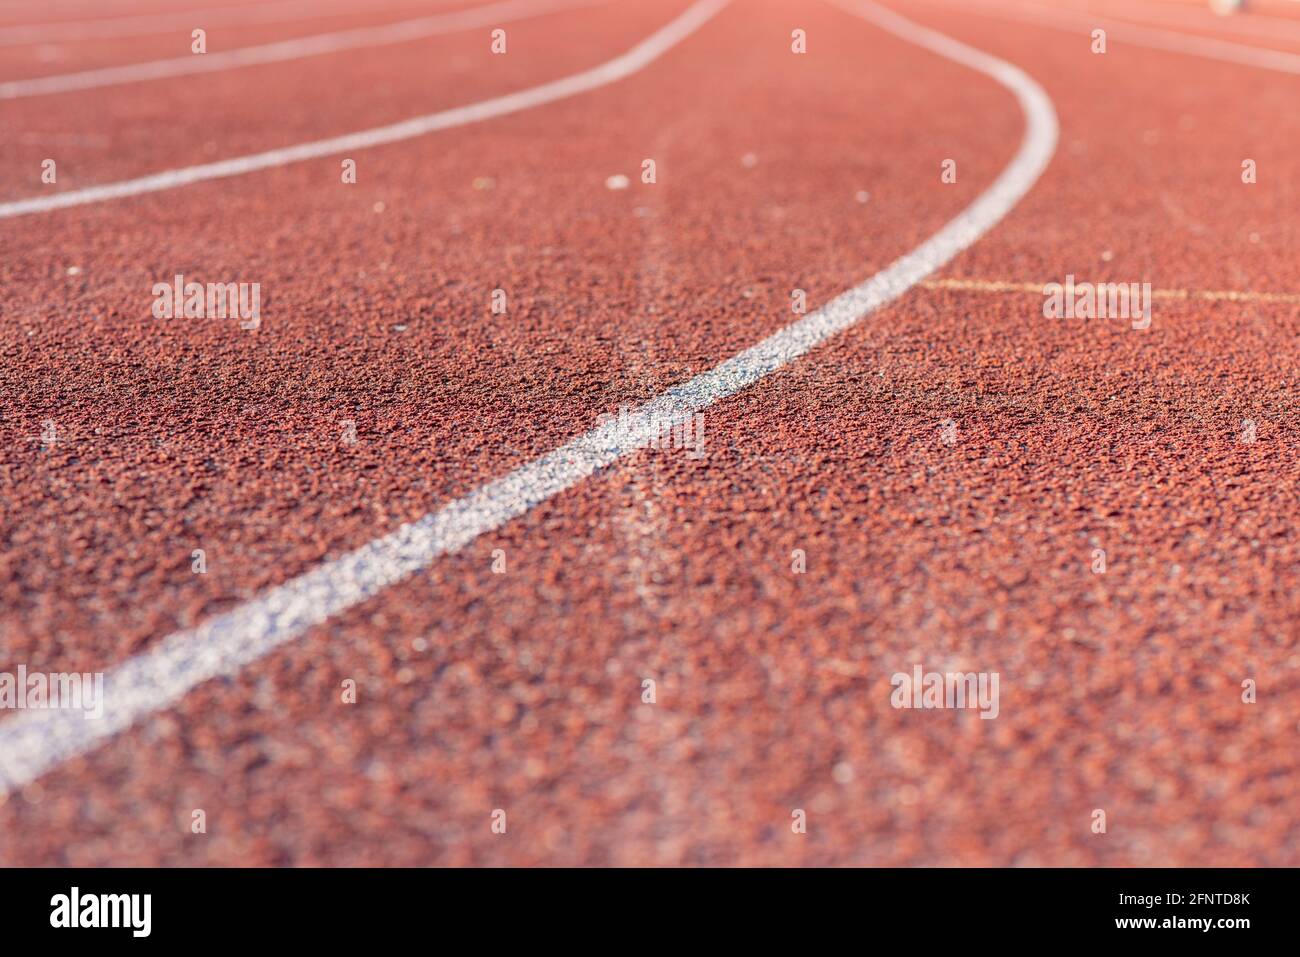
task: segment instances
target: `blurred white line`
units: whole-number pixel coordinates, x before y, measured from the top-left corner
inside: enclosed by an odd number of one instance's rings
[[[407,140],[429,133],[481,121],[540,106],[608,85],[639,71],[709,19],[730,0],[700,0],[681,15],[629,51],[590,70],[502,96],[376,128],[199,165],[168,170],[138,178],[8,202],[0,203],[0,220],[182,187],[200,182],[243,175],[257,171]]]
[[[942,6],[996,19],[1004,19],[1034,24],[1078,34],[1082,41],[1088,41],[1091,29],[1100,28],[1106,31],[1108,40],[1154,49],[1280,72],[1300,74],[1300,54],[1286,52],[1211,38],[1127,23],[1085,13],[1050,7],[1023,4],[1015,6],[982,3],[976,6],[943,2]]]
[[[0,27],[0,47],[40,44],[72,43],[87,40],[112,39],[156,35],[180,30],[187,36],[196,28],[294,22],[306,18],[382,13],[410,7],[411,3],[376,7],[350,0],[274,0],[270,2],[185,11],[161,12]]]
[[[560,11],[605,4],[612,0],[505,0],[501,2],[453,12],[380,25],[306,36],[272,43],[145,62],[35,78],[0,82],[0,100],[22,98],[207,73],[287,61],[357,49],[408,42],[434,36],[501,24]]]
[[[1125,0],[1121,5],[1104,5],[1101,9],[1085,9],[1075,6],[1064,8],[1076,13],[1110,17],[1127,22],[1139,22],[1143,25],[1156,25],[1197,29],[1263,39],[1300,39],[1300,19],[1265,15],[1251,8],[1241,15],[1225,16],[1214,13],[1207,2],[1196,6],[1176,7],[1133,4],[1130,0]],[[1044,7],[1040,2],[1033,6]]]

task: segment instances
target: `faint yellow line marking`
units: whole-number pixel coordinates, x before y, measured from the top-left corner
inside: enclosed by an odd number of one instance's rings
[[[1158,289],[1151,292],[1152,299],[1281,303],[1300,303],[1300,293],[1273,293],[1242,291],[1198,291],[1182,289]],[[930,289],[943,289],[992,293],[1009,292],[1044,294],[1043,284],[1009,282],[972,279],[941,279],[923,281],[917,285]]]

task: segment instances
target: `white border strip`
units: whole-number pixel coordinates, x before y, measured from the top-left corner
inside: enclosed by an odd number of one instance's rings
[[[625,53],[592,69],[534,87],[479,102],[409,119],[395,124],[205,164],[169,170],[134,179],[0,203],[0,219],[50,211],[170,189],[383,145],[536,107],[603,87],[635,74],[700,27],[725,6],[730,0],[699,0],[672,21]]]
[[[516,21],[560,11],[604,4],[611,0],[507,0],[470,9],[373,26],[293,38],[288,40],[227,50],[48,76],[0,82],[0,100],[10,100],[215,72],[300,59],[364,48],[398,44],[440,35]]]
[[[74,711],[29,711],[0,722],[0,794],[24,786],[57,765],[96,746],[153,713],[169,708],[195,687],[215,677],[236,675],[240,670],[334,616],[365,601],[563,491],[647,443],[664,428],[759,381],[891,301],[978,240],[1028,192],[1051,160],[1058,137],[1057,119],[1049,97],[1037,83],[1017,67],[916,24],[867,0],[839,5],[902,38],[995,79],[1015,95],[1026,119],[1024,138],[1013,160],[983,194],[927,241],[869,279],[814,312],[710,370],[666,391],[630,416],[595,429],[430,514],[304,574],[194,628],[168,636],[149,651],[133,657],[106,676],[104,718],[93,722]],[[695,17],[712,15],[716,4]]]

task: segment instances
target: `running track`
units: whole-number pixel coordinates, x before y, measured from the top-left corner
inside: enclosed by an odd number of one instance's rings
[[[1296,429],[1297,237],[1300,21],[1288,3],[1224,23],[1180,2],[1021,4],[629,1],[552,7],[507,23],[508,54],[493,56],[485,26],[265,63],[9,98],[0,109],[0,482],[0,671],[107,671],[106,720],[53,711],[0,716],[0,864],[1296,864],[1300,683]],[[133,0],[113,19],[100,4],[0,6],[0,85],[188,56],[174,4]],[[245,19],[249,5],[210,0],[209,55],[462,13],[462,3],[331,4],[329,16]],[[1150,330],[1115,321],[1043,319],[1041,285],[1067,276],[1150,283],[1157,291]],[[263,325],[152,318],[151,285],[175,276],[262,283]],[[1000,673],[1000,715],[892,709],[890,674],[925,669]],[[643,449],[596,426],[623,403],[703,410],[708,453]],[[1111,31],[1106,55],[1089,52],[1090,16]],[[342,157],[357,160],[358,183],[340,183]],[[808,54],[790,53],[793,28],[807,30]],[[807,291],[808,315],[791,313],[793,288]],[[58,159],[58,183],[40,183],[46,157]],[[656,159],[658,182],[640,183],[642,159]]]

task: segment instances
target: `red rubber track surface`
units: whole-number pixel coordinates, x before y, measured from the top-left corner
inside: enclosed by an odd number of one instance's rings
[[[708,455],[641,451],[225,680],[213,681],[95,751],[61,765],[0,803],[0,864],[440,864],[1295,865],[1300,777],[1300,465],[1295,452],[1298,303],[1158,299],[1148,331],[1116,321],[1044,318],[1038,293],[923,285],[809,355],[706,411]],[[106,203],[0,221],[0,670],[105,671],[158,642],[455,499],[589,429],[599,415],[660,393],[791,322],[791,289],[820,305],[917,246],[988,187],[1016,152],[1024,120],[1004,88],[826,4],[739,0],[644,71],[600,90],[517,114],[356,153],[358,184],[340,184],[338,157]],[[1053,164],[1011,215],[934,278],[1038,284],[1065,279],[1148,281],[1161,290],[1299,293],[1300,77],[1125,45],[1091,56],[1086,37],[927,3],[893,5],[908,16],[1020,66],[1052,96],[1062,130]],[[509,23],[509,54],[491,56],[486,29],[263,67],[4,103],[0,115],[0,201],[101,183],[393,122],[548,81],[604,62],[662,25],[686,4],[636,0]],[[174,276],[263,284],[263,325],[152,318],[151,286]],[[913,668],[1000,673],[1000,715],[892,709],[890,675]],[[236,32],[239,45],[410,15],[358,15]],[[77,55],[76,68],[174,55],[143,37]],[[58,185],[39,184],[44,157],[59,157]],[[808,55],[790,54],[792,28],[808,31]],[[958,183],[939,183],[943,159],[957,159]],[[192,549],[206,550],[208,574],[190,574]],[[791,833],[791,809],[807,810],[808,833]],[[1258,161],[1259,183],[1241,184],[1245,157]],[[494,808],[508,810],[508,834],[491,833]],[[505,317],[488,308],[494,288],[510,297]],[[189,833],[193,809],[206,810],[208,833]],[[645,157],[656,159],[658,183],[639,182]],[[347,678],[359,683],[357,705],[338,700]],[[341,443],[342,420],[357,422],[358,444]],[[657,681],[657,703],[641,703],[643,679]],[[792,550],[806,551],[807,573],[791,574]],[[1241,702],[1245,678],[1258,682],[1258,703]],[[42,447],[47,418],[61,439]]]
[[[293,18],[289,9],[287,22],[239,22],[232,13],[230,22],[194,20],[191,28],[158,33],[150,31],[134,35],[61,40],[56,43],[18,43],[0,46],[0,64],[5,70],[4,79],[22,79],[192,55],[192,28],[204,28],[206,48],[211,53],[321,34],[399,22],[484,5],[463,2],[419,5],[408,0],[404,4],[370,10],[342,9],[332,15]],[[120,88],[132,90],[127,102],[115,104],[115,109],[129,108],[123,112],[97,116],[114,130],[136,110],[153,110],[177,98],[192,104],[186,112],[207,114],[224,97],[236,97],[230,106],[248,105],[248,95],[217,88],[211,90],[190,86],[198,77]],[[430,61],[442,58],[437,49],[420,42],[381,48],[385,53],[377,58],[373,50],[354,68],[347,68],[348,87],[366,84],[365,61],[384,58],[394,52],[412,57],[407,72],[426,71],[425,79],[444,82],[450,71],[429,70]],[[307,63],[316,68],[342,65],[325,58],[295,62],[299,67],[285,72],[284,81],[292,88],[277,87],[262,92],[292,94],[307,77],[297,75]],[[221,82],[246,81],[256,70],[206,75],[210,80],[221,76]],[[448,60],[470,53],[462,41],[446,54]],[[59,111],[73,108],[77,96],[64,94]],[[459,65],[463,70],[470,58],[466,55]],[[178,11],[170,12],[168,19],[181,17]],[[0,41],[5,27],[0,23]]]
[[[296,22],[313,24],[330,16],[344,16],[359,12],[385,15],[405,11],[416,16],[434,9],[450,9],[470,6],[469,0],[373,0],[369,3],[347,3],[342,0],[191,0],[132,0],[128,3],[99,0],[10,0],[0,5],[0,27],[57,25],[60,29],[73,25],[90,30],[98,26],[129,23],[135,28],[142,18],[155,17],[159,19],[193,15],[196,26],[202,26],[206,14],[216,13],[228,21],[255,22],[257,17],[278,16],[282,14]],[[152,28],[145,24],[141,32]]]

